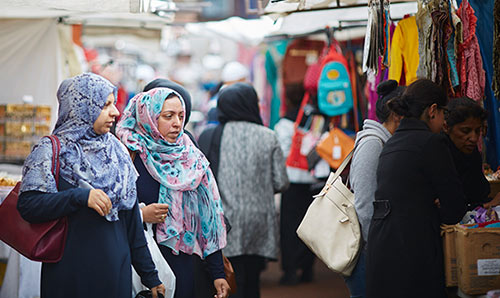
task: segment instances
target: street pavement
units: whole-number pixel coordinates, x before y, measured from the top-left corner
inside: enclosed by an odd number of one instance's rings
[[[261,274],[261,298],[349,298],[349,293],[342,277],[328,269],[321,261],[317,260],[316,259],[314,271],[314,280],[309,283],[302,283],[292,286],[284,286],[279,284],[279,280],[281,276],[280,262],[269,262],[267,269]]]

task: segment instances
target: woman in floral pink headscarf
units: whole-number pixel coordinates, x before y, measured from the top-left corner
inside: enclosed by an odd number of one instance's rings
[[[167,88],[157,88],[141,93],[132,99],[125,110],[123,116],[117,126],[117,135],[130,151],[139,157],[133,161],[140,175],[137,184],[139,201],[147,205],[143,211],[146,221],[155,222],[156,238],[163,255],[176,275],[176,297],[194,297],[193,253],[207,260],[217,292],[218,297],[227,297],[229,289],[223,269],[221,249],[226,246],[226,229],[223,219],[222,205],[214,177],[209,167],[209,162],[183,131],[185,105],[181,96],[176,92]]]

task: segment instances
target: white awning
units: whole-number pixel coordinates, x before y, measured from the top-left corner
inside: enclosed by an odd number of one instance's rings
[[[353,26],[365,26],[368,15],[368,10],[367,6],[343,8],[317,10],[295,12],[281,17],[282,21],[280,29],[269,35],[300,35],[315,32],[326,28],[327,27],[337,28],[341,26],[345,28]],[[391,19],[402,19],[404,15],[417,13],[417,2],[409,2],[407,3],[396,3],[390,5],[390,11]]]
[[[255,19],[249,20],[238,17],[232,17],[225,20],[220,21],[197,23],[190,23],[185,25],[186,30],[192,34],[197,35],[207,36],[208,34],[212,34],[230,39],[234,41],[250,45],[256,45],[263,41],[265,36],[279,28],[279,25],[275,24],[269,17],[262,17],[259,19]]]
[[[143,1],[141,0],[114,0],[110,1],[94,0],[70,0],[72,1],[64,0],[0,0],[0,4],[2,17],[8,17],[9,12],[24,11],[30,14],[33,12],[45,12],[53,10],[65,11],[82,12],[140,12],[141,5]]]

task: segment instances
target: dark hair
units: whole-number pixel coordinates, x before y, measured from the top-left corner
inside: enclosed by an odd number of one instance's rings
[[[404,93],[405,87],[401,86],[398,86],[398,82],[394,80],[388,80],[380,83],[377,87],[377,94],[379,95],[378,99],[376,103],[376,116],[382,123],[386,122],[389,117],[393,111],[389,108],[387,104],[389,101],[399,97]]]
[[[449,102],[447,107],[448,111],[445,117],[446,123],[450,129],[457,124],[465,121],[469,118],[474,118],[479,119],[483,121],[487,119],[488,115],[487,111],[483,108],[475,101],[467,97],[453,99]]]
[[[405,117],[412,118],[420,118],[425,110],[425,109],[436,103],[438,107],[446,107],[448,99],[445,90],[430,80],[426,79],[418,79],[408,86],[402,96],[388,102],[389,108],[396,113]]]

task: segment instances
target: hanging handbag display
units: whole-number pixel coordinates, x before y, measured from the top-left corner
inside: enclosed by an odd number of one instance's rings
[[[310,248],[312,252],[328,266],[328,268],[345,276],[350,276],[356,264],[361,242],[361,232],[357,216],[354,205],[354,194],[345,186],[339,176],[352,158],[353,151],[351,151],[335,173],[331,173],[325,185],[322,190],[318,195],[314,196],[314,200],[309,207],[302,221],[297,230],[297,234],[302,241]]]
[[[355,143],[353,139],[344,133],[340,128],[334,127],[329,132],[326,136],[321,139],[316,147],[316,150],[319,156],[326,161],[327,161],[331,168],[336,169],[340,166],[341,162],[347,157],[348,153],[352,151],[354,147]]]
[[[306,93],[301,103],[298,114],[296,120],[294,124],[294,134],[292,138],[292,143],[290,148],[290,152],[286,160],[286,166],[303,170],[308,170],[307,153],[305,154],[302,153],[302,143],[306,132],[302,130],[299,126],[302,120],[304,113],[304,109],[309,100],[309,95],[310,94]]]
[[[58,262],[62,257],[66,241],[67,231],[67,218],[63,217],[58,219],[47,222],[33,224],[26,221],[22,218],[17,209],[17,204],[21,182],[18,182],[14,188],[8,195],[4,201],[0,206],[0,240],[6,243],[28,259],[35,261],[50,263]],[[56,181],[56,185],[58,185],[59,171],[59,160],[60,144],[59,140],[55,135],[49,136],[52,143],[52,172]]]

